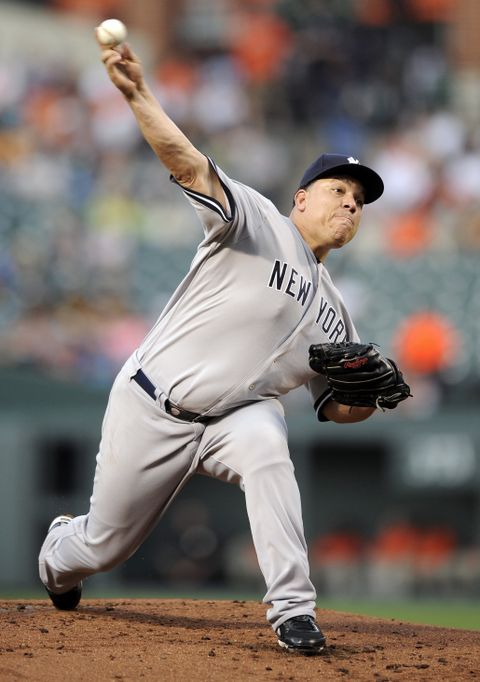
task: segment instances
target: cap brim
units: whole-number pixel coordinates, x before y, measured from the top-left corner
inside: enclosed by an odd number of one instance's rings
[[[377,200],[383,194],[384,188],[384,184],[380,176],[374,171],[368,167],[360,164],[352,163],[348,163],[332,167],[316,175],[312,182],[322,178],[326,178],[344,175],[352,177],[359,181],[363,185],[365,196],[365,203],[371,203]]]

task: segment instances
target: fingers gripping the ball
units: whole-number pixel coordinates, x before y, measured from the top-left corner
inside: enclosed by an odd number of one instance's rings
[[[101,59],[113,84],[122,92],[127,99],[131,99],[134,95],[142,89],[144,84],[142,66],[140,60],[126,43],[117,48],[108,48],[102,47]]]

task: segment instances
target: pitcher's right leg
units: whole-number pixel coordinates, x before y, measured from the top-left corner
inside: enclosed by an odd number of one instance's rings
[[[200,446],[199,455],[199,472],[237,484],[244,490],[252,535],[260,567],[268,589],[263,601],[271,603],[267,617],[276,633],[285,621],[300,616],[315,619],[316,592],[309,577],[309,566],[303,528],[300,496],[287,443],[287,431],[281,404],[276,399],[249,404],[207,424]],[[304,630],[308,626],[302,621],[297,629]],[[321,634],[315,638],[324,640]]]

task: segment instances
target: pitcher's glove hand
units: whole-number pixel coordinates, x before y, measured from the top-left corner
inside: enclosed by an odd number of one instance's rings
[[[309,349],[309,364],[313,370],[325,376],[332,391],[332,398],[339,403],[352,406],[373,407],[383,409],[393,409],[402,401],[411,396],[410,388],[405,382],[402,374],[393,361],[382,356],[374,345],[350,342],[311,345]]]

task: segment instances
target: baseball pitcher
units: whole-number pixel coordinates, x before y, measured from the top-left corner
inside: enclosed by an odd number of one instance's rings
[[[197,472],[236,484],[244,491],[253,541],[266,585],[267,617],[282,647],[308,654],[323,650],[326,640],[315,620],[316,592],[310,579],[299,492],[287,443],[287,431],[280,396],[304,384],[309,388],[319,421],[360,422],[379,409],[393,408],[410,393],[397,366],[374,347],[361,345],[346,307],[324,264],[330,250],[342,248],[355,237],[365,205],[377,200],[384,190],[380,176],[354,158],[336,154],[321,154],[299,180],[291,215],[283,217],[270,201],[253,189],[234,180],[192,144],[165,113],[145,82],[142,64],[127,44],[115,49],[102,48],[101,57],[112,83],[120,90],[133,113],[143,135],[197,215],[204,234],[190,268],[146,338],[128,360],[114,381],[104,419],[89,512],[78,517],[60,516],[52,521],[39,556],[40,577],[56,608],[73,610],[80,601],[83,579],[126,561],[138,548],[187,481]]]

